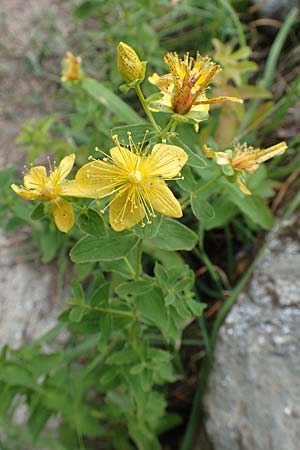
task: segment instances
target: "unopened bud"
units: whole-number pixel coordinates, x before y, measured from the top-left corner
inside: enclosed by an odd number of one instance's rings
[[[63,70],[61,80],[64,81],[76,81],[80,79],[82,74],[81,73],[81,58],[77,56],[77,57],[72,54],[71,52],[67,52],[66,57],[64,61]]]
[[[144,75],[143,65],[134,49],[125,43],[120,42],[118,46],[117,53],[117,64],[118,70],[121,75],[125,80],[126,82],[130,82],[143,79]]]

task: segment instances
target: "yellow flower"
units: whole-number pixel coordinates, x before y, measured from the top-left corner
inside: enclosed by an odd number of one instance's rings
[[[44,166],[38,166],[32,167],[24,177],[23,181],[24,185],[20,187],[14,184],[11,185],[12,188],[18,195],[27,200],[37,200],[50,202],[50,208],[54,218],[55,223],[58,229],[63,232],[68,232],[72,227],[74,223],[74,212],[71,204],[62,198],[64,196],[82,196],[73,181],[64,180],[72,169],[75,159],[75,155],[71,154],[62,159],[57,167],[50,171],[49,177]]]
[[[153,111],[172,112],[176,114],[185,116],[193,121],[198,122],[207,118],[209,109],[209,104],[223,102],[228,100],[241,103],[244,101],[236,97],[225,97],[225,96],[209,99],[205,96],[205,91],[217,72],[221,70],[220,66],[211,61],[209,57],[202,57],[198,52],[195,59],[189,56],[189,53],[185,54],[184,59],[180,59],[177,53],[168,53],[164,58],[170,69],[170,73],[160,76],[155,73],[148,80],[160,89],[163,94],[161,99],[150,103],[150,107]]]
[[[101,160],[94,160],[84,166],[77,172],[75,181],[90,197],[101,198],[112,195],[112,198],[105,209],[109,207],[109,219],[112,227],[116,232],[132,227],[142,220],[141,227],[145,226],[143,219],[146,218],[146,223],[151,223],[151,218],[156,217],[155,211],[165,215],[177,218],[182,216],[181,206],[165,182],[177,176],[188,159],[187,153],[179,147],[163,143],[154,145],[151,153],[148,145],[143,151],[143,144],[136,146],[129,135],[130,148],[120,145],[117,135],[113,137],[116,146],[110,149],[110,154]]]
[[[75,57],[72,53],[68,51],[65,58],[63,66],[63,70],[61,80],[64,81],[77,81],[82,77],[81,68],[81,59],[79,56]]]
[[[204,150],[205,155],[209,158],[215,158],[218,165],[225,166],[225,174],[235,176],[235,180],[241,191],[247,195],[251,195],[251,193],[243,181],[242,177],[245,172],[253,173],[258,169],[260,164],[270,159],[275,156],[283,154],[286,150],[288,148],[286,142],[281,142],[273,146],[264,149],[249,147],[245,144],[236,146],[233,150],[230,149],[224,152],[215,152],[210,148],[205,145]]]
[[[134,49],[125,43],[121,41],[118,46],[117,53],[117,65],[119,73],[124,78],[126,82],[130,82],[138,80],[142,80],[144,77],[144,70],[143,65]]]

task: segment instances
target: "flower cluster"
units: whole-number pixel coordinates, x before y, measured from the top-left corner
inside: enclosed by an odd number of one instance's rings
[[[136,145],[128,132],[128,145],[119,142],[118,136],[113,137],[115,145],[100,159],[93,159],[78,170],[73,180],[67,180],[75,161],[74,153],[65,157],[57,167],[51,168],[48,175],[44,166],[32,167],[24,177],[23,186],[12,185],[12,189],[25,200],[40,200],[48,203],[55,222],[60,231],[68,232],[74,224],[74,214],[71,197],[78,197],[94,199],[108,199],[102,211],[109,209],[109,222],[114,231],[121,231],[141,223],[142,227],[151,223],[158,213],[171,217],[178,218],[182,216],[182,208],[165,181],[181,178],[180,172],[188,159],[188,155],[181,147],[167,143],[164,136],[169,131],[168,124],[163,132],[153,118],[151,110],[171,113],[170,124],[180,121],[193,122],[197,130],[200,122],[208,117],[209,105],[225,101],[242,102],[241,98],[224,96],[207,99],[206,90],[216,74],[221,70],[220,66],[198,53],[195,59],[186,54],[182,60],[176,53],[168,53],[164,58],[171,71],[161,77],[155,73],[149,78],[150,82],[158,87],[161,92],[147,101],[143,96],[140,86],[145,74],[145,65],[131,47],[121,41],[118,47],[117,63],[119,71],[130,88],[135,88],[150,121],[157,133],[158,141],[153,147],[150,142],[146,143],[146,134],[142,143]],[[260,164],[274,156],[282,154],[287,148],[286,142],[282,142],[266,149],[255,149],[244,144],[225,151],[215,151],[204,145],[204,152],[207,157],[214,159],[222,168],[224,175],[233,178],[244,194],[251,194],[245,183],[244,174],[256,171]],[[75,82],[81,78],[81,59],[68,52],[66,57],[62,80]]]
[[[132,227],[139,222],[145,227],[144,217],[148,225],[155,216],[155,212],[177,218],[182,216],[181,206],[165,182],[179,175],[181,169],[187,161],[188,157],[184,150],[176,146],[163,143],[154,145],[152,152],[149,145],[144,148],[142,144],[136,146],[129,135],[129,147],[120,145],[118,137],[114,136],[115,145],[102,160],[93,160],[79,169],[74,180],[65,180],[66,176],[70,173],[75,159],[74,154],[65,157],[58,166],[47,175],[45,167],[41,166],[33,167],[24,177],[24,186],[19,187],[13,184],[12,189],[19,195],[27,200],[37,200],[49,202],[51,211],[57,226],[61,231],[66,232],[70,230],[74,223],[74,214],[72,204],[62,197],[68,196],[90,198],[101,198],[112,197],[103,212],[109,207],[109,219],[112,227],[116,232]]]

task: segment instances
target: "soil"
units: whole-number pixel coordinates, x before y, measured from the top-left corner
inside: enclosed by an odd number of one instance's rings
[[[1,85],[0,100],[0,125],[1,129],[0,146],[0,169],[11,164],[21,165],[25,158],[25,154],[16,147],[15,140],[23,123],[31,117],[42,118],[44,114],[54,110],[52,108],[59,79],[61,59],[68,47],[68,38],[72,34],[71,13],[75,1],[65,3],[51,0],[28,0],[25,7],[23,0],[9,0],[1,4],[0,23],[2,34],[0,45],[0,81]]]
[[[24,122],[30,118],[42,118],[54,109],[60,79],[61,61],[67,49],[74,24],[72,18],[73,0],[65,3],[58,0],[28,0],[25,5],[23,0],[9,0],[1,4],[0,23],[2,34],[0,45],[0,81],[1,85],[0,100],[0,170],[9,165],[15,165],[20,170],[25,161],[26,153],[23,149],[18,148],[15,141]],[[39,259],[32,261],[27,260],[26,245],[27,234],[21,231],[4,235],[0,232],[0,264],[1,268],[0,285],[0,346],[6,343],[16,348],[23,342],[37,337],[55,324],[56,317],[61,308],[58,304],[62,299],[57,298],[55,265],[43,266]]]

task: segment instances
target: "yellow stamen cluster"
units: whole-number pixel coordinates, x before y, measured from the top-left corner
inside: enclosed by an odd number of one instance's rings
[[[242,103],[241,99],[234,97],[220,97],[209,99],[205,96],[205,91],[218,71],[221,70],[220,66],[211,61],[208,56],[202,57],[198,52],[195,59],[189,56],[189,53],[185,54],[184,58],[180,59],[177,53],[169,53],[165,56],[165,60],[169,67],[171,73],[161,76],[154,74],[148,78],[150,82],[158,87],[164,94],[163,98],[153,104],[153,110],[161,110],[167,112],[167,109],[162,109],[161,105],[166,108],[170,108],[175,113],[181,115],[190,115],[193,120],[197,121],[196,113],[203,116],[203,112],[208,112],[209,104],[222,102],[227,100]],[[203,117],[198,120],[203,120]]]
[[[220,66],[215,64],[207,57],[201,57],[198,52],[195,60],[188,55],[187,53],[182,61],[176,53],[168,53],[164,58],[170,69],[171,76],[174,86],[171,101],[174,112],[183,115],[189,112],[193,105],[198,104],[197,100],[204,92],[216,73],[220,70]]]

